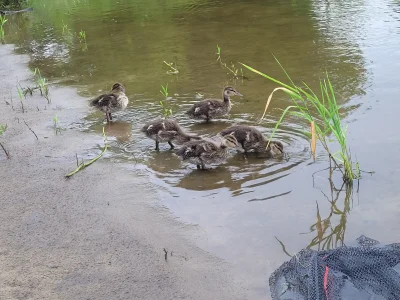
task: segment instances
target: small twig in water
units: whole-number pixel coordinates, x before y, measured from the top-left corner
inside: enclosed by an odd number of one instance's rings
[[[69,178],[81,170],[85,168],[93,163],[103,156],[106,151],[108,146],[107,143],[107,135],[106,137],[104,126],[103,128],[104,146],[104,147],[101,153],[97,156],[91,160],[87,163],[84,163],[82,159],[82,163],[79,165],[78,166],[76,170],[72,172],[65,175],[65,177]]]
[[[26,122],[27,121],[23,120],[25,124],[28,128],[35,136],[38,141],[38,136],[36,134]]]
[[[163,250],[165,254],[165,260],[167,260],[168,252],[164,247]]]

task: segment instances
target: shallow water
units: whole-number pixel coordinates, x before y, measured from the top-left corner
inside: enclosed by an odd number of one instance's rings
[[[278,241],[282,241],[288,252],[292,254],[307,246],[326,248],[341,244],[337,237],[344,237],[345,243],[350,243],[361,234],[387,242],[398,242],[400,238],[399,225],[400,200],[398,152],[400,141],[397,131],[398,101],[398,70],[400,66],[400,3],[396,1],[358,1],[334,3],[325,1],[200,1],[82,1],[33,1],[35,12],[11,17],[6,27],[7,42],[18,44],[17,51],[32,54],[31,68],[39,67],[43,75],[54,83],[76,87],[82,95],[88,98],[109,89],[115,80],[126,86],[130,102],[128,109],[115,117],[119,120],[106,128],[111,148],[107,158],[126,163],[129,168],[146,171],[155,184],[159,185],[163,205],[168,208],[183,222],[199,226],[199,235],[193,238],[200,247],[230,262],[248,280],[249,298],[259,299],[268,295],[268,277],[287,257]],[[343,106],[343,119],[348,125],[350,147],[363,169],[376,171],[372,176],[366,173],[352,191],[332,191],[326,168],[329,164],[326,156],[320,147],[315,163],[311,157],[307,137],[303,132],[309,128],[303,121],[292,117],[287,117],[276,137],[284,143],[287,156],[283,159],[266,159],[233,155],[226,163],[208,172],[200,172],[179,161],[164,144],[160,153],[155,152],[153,142],[144,138],[139,131],[144,122],[160,115],[160,86],[167,84],[171,98],[168,103],[177,119],[188,131],[212,137],[233,124],[255,125],[268,135],[290,101],[282,94],[276,93],[265,120],[258,124],[268,95],[277,86],[254,74],[244,70],[245,79],[233,79],[216,60],[217,43],[222,49],[222,61],[229,63],[241,61],[281,80],[288,82],[271,54],[277,57],[294,80],[316,87],[319,79],[327,70],[337,93],[338,102]],[[236,87],[244,96],[234,98],[230,116],[208,124],[190,120],[183,114],[189,106],[203,97],[221,97],[222,87],[229,84]],[[102,114],[89,112],[87,118],[67,127],[102,135]],[[162,61],[173,62],[179,70],[179,75],[167,75],[168,68]],[[318,242],[317,214],[325,231]],[[86,34],[86,42],[80,42],[76,35],[82,29]],[[333,182],[338,189],[341,185],[340,176],[333,173]]]

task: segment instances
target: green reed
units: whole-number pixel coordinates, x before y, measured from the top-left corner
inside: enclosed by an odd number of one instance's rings
[[[347,128],[341,124],[339,109],[332,84],[327,73],[325,78],[320,80],[319,88],[320,95],[318,96],[307,84],[303,83],[304,88],[295,84],[278,60],[275,58],[289,80],[291,84],[288,85],[249,66],[241,63],[245,67],[251,71],[279,85],[271,94],[268,99],[262,119],[263,118],[270,102],[275,91],[281,90],[290,96],[293,103],[284,110],[271,135],[270,141],[287,113],[304,119],[314,126],[317,139],[319,139],[323,147],[328,153],[336,168],[340,170],[343,176],[344,181],[350,183],[355,179],[360,177],[359,167],[356,163],[356,170],[354,169],[351,154],[347,146]],[[333,134],[336,140],[340,144],[340,149],[334,152],[330,150],[328,136]]]
[[[60,126],[59,121],[57,114],[53,117],[52,121],[53,119],[53,127],[56,135],[59,134],[61,134],[61,132],[63,128]]]
[[[5,33],[4,28],[5,23],[9,20],[4,16],[0,14],[0,41],[4,42]]]
[[[41,73],[39,68],[35,68],[34,72],[35,80],[36,84],[40,91],[42,96],[44,96],[48,102],[49,104],[51,101],[49,95],[48,82],[46,78],[42,77]]]
[[[162,84],[161,87],[160,93],[166,98],[163,100],[162,100],[159,102],[161,106],[163,111],[162,112],[164,117],[167,118],[172,116],[172,109],[170,108],[168,108],[167,101],[166,103],[168,96],[168,83],[165,87]]]

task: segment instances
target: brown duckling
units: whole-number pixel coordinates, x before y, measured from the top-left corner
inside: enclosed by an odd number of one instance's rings
[[[220,163],[224,161],[228,158],[229,154],[229,148],[235,148],[239,145],[234,135],[225,135],[219,143],[213,140],[204,139],[196,141],[191,141],[184,144],[177,150],[176,149],[175,154],[183,160],[187,160],[191,163],[196,165],[198,169],[206,170],[206,164],[216,164]]]
[[[198,119],[205,120],[208,122],[215,117],[219,117],[225,115],[229,113],[231,109],[231,104],[230,97],[237,95],[240,96],[244,96],[241,94],[232,87],[225,87],[223,93],[223,101],[216,99],[206,99],[198,102],[193,105],[186,113],[190,118],[194,119]]]
[[[255,127],[243,125],[235,125],[237,126],[232,126],[224,130],[220,133],[221,136],[234,135],[238,142],[243,148],[244,152],[267,153],[272,157],[280,155],[283,153],[283,144],[278,141],[271,141],[267,148],[268,141],[262,133],[257,129]]]
[[[110,92],[111,93],[103,94],[90,101],[90,105],[105,113],[108,123],[113,119],[111,113],[124,110],[127,106],[129,101],[127,96],[125,94],[125,89],[123,85],[119,83],[114,83]]]
[[[198,140],[202,138],[197,136],[187,134],[181,127],[177,121],[173,119],[157,119],[147,123],[141,130],[146,136],[156,141],[156,146],[155,150],[159,151],[159,142],[166,142],[170,145],[171,149],[174,149],[173,141],[179,144],[185,143],[191,140]]]

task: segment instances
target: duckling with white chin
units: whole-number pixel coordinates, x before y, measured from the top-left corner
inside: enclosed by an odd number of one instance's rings
[[[234,135],[238,142],[242,147],[245,153],[249,152],[260,153],[266,153],[270,157],[275,157],[283,154],[283,144],[278,141],[271,141],[268,146],[268,141],[262,133],[257,129],[255,127],[243,125],[235,125],[237,126],[232,126],[224,130],[220,133],[221,136]]]
[[[186,113],[190,118],[195,119],[205,120],[208,122],[214,118],[226,115],[230,112],[232,105],[229,97],[236,96],[244,96],[241,94],[232,87],[225,87],[223,93],[223,101],[216,99],[206,99],[198,102],[193,105]]]
[[[206,164],[217,164],[222,162],[226,160],[229,156],[229,148],[235,148],[239,145],[234,135],[225,135],[219,143],[213,140],[204,139],[196,141],[191,141],[184,144],[177,150],[176,149],[175,154],[183,160],[187,160],[191,163],[196,165],[198,169],[207,170]]]
[[[111,113],[124,110],[127,106],[129,102],[128,98],[125,94],[125,89],[123,85],[119,83],[114,83],[110,92],[106,94],[103,94],[90,101],[90,106],[94,107],[106,114],[107,122],[108,123],[113,119]]]
[[[147,123],[141,130],[146,136],[152,139],[156,142],[156,146],[155,150],[159,151],[159,142],[166,142],[170,145],[171,149],[174,149],[173,141],[180,144],[194,140],[199,140],[202,138],[197,136],[188,134],[184,131],[176,120],[172,119],[157,119]]]

